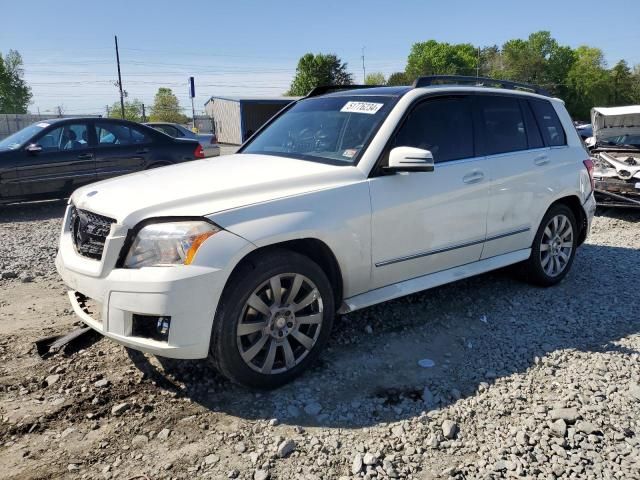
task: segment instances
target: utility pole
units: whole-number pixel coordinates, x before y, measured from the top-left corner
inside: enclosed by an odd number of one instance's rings
[[[195,111],[194,103],[195,91],[195,80],[193,76],[189,78],[190,93],[192,108],[192,128],[194,132],[196,128]]]
[[[115,44],[117,63],[118,79],[118,83],[120,95],[121,111],[121,118],[123,119],[125,118],[124,99],[122,83],[121,76],[120,63],[118,45],[118,41],[117,36],[114,36],[115,40]]]
[[[365,48],[363,45],[362,50],[362,55],[361,57],[362,61],[363,79],[363,84],[367,83],[366,82],[366,77],[365,58]]]
[[[106,110],[107,117],[111,116],[110,115],[110,109],[109,105],[107,105],[105,106]]]
[[[142,122],[146,122],[146,115],[145,106],[143,102],[142,107]]]
[[[476,78],[480,77],[479,76],[480,60],[480,47],[478,47],[477,54],[477,63],[476,74]]]

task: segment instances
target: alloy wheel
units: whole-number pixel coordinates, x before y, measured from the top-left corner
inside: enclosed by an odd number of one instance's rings
[[[550,219],[543,232],[540,247],[540,259],[542,268],[547,275],[551,277],[556,277],[562,273],[567,267],[570,261],[573,250],[573,227],[571,221],[563,214],[558,214]]]
[[[263,374],[278,374],[288,371],[300,363],[313,348],[318,339],[323,321],[323,303],[318,288],[310,279],[303,275],[295,273],[277,274],[264,282],[253,291],[244,305],[236,330],[237,347],[244,362],[253,370]]]

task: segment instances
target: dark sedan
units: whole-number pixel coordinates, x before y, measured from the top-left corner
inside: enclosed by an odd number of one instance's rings
[[[197,141],[188,139],[174,139],[149,127],[129,121],[97,118],[50,119],[36,123],[0,141],[0,203],[59,198],[67,197],[77,188],[83,185],[108,178],[133,172],[192,160],[205,157],[201,146]]]

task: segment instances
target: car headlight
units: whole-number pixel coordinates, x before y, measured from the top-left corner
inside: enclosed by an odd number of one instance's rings
[[[219,227],[204,221],[176,221],[170,222],[154,223],[146,226],[139,230],[127,254],[124,264],[124,268],[138,268],[152,266],[181,265],[189,265],[193,260],[197,251],[205,240],[221,230]]]

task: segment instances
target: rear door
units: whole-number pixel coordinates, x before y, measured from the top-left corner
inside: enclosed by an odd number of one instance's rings
[[[435,168],[433,172],[415,172],[377,176],[369,180],[372,208],[373,279],[375,288],[478,261],[485,238],[489,191],[484,159],[476,153],[471,98],[461,95],[427,99],[413,108],[391,141],[387,151],[394,147],[407,146],[430,150],[434,156]]]
[[[544,170],[551,160],[549,149],[544,143],[532,110],[527,99],[520,96],[483,94],[475,97],[475,105],[478,112],[480,139],[480,147],[486,156],[487,169],[490,176],[490,196],[487,220],[487,238],[481,258],[487,258],[531,247],[532,234],[538,227],[539,210],[548,206],[546,187],[544,180]]]
[[[127,123],[107,122],[95,121],[94,128],[96,138],[95,161],[96,175],[98,180],[142,170],[148,166],[153,140],[149,134],[143,130]]]
[[[93,149],[89,141],[89,124],[85,122],[73,122],[58,126],[54,125],[35,138],[34,142],[43,149],[37,153],[25,153],[22,157],[22,162],[18,163],[16,170],[22,197],[51,197],[68,195],[80,186],[90,183],[95,180],[94,159]]]

